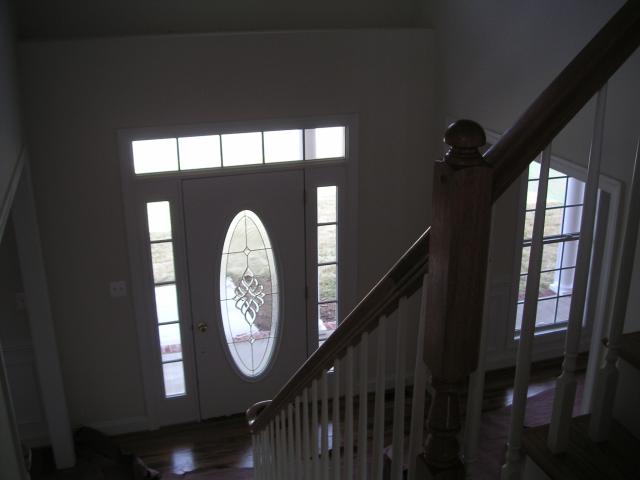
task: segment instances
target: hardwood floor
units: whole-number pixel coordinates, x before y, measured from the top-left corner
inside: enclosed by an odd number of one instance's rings
[[[139,456],[148,466],[164,473],[182,474],[191,471],[205,471],[211,469],[238,468],[251,468],[253,464],[250,434],[243,414],[184,425],[167,427],[151,432],[144,432],[125,435],[114,438],[123,449]],[[487,378],[483,410],[488,411],[497,409],[511,404],[512,394],[513,368],[488,373]],[[537,364],[532,372],[529,396],[553,387],[555,378],[560,372],[560,362],[556,360]],[[387,400],[387,408],[392,408],[392,393]],[[387,413],[386,418],[392,418]]]

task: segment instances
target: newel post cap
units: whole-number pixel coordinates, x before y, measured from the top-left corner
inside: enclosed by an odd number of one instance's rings
[[[479,150],[486,142],[486,137],[483,128],[477,123],[471,120],[462,119],[450,124],[445,133],[444,142],[450,147],[445,156],[446,163],[454,167],[476,166],[482,163],[482,155]]]

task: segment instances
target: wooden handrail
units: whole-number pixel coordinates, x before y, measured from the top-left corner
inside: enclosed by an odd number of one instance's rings
[[[493,201],[500,197],[536,157],[586,104],[640,45],[640,0],[628,0],[624,5],[542,93],[498,142],[484,154],[485,161],[494,167],[493,189],[492,194]]]
[[[381,315],[388,314],[397,309],[400,298],[414,293],[421,287],[423,277],[428,269],[428,260],[430,229],[427,229],[340,324],[330,337],[305,362],[270,403],[258,415],[250,426],[253,433],[262,430],[285,406],[293,401],[297,395],[326,369],[330,368],[335,360],[344,356],[348,347],[356,343],[362,333],[372,330]]]

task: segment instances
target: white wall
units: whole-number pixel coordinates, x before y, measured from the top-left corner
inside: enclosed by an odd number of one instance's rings
[[[471,118],[487,129],[502,133],[509,128],[531,102],[597,32],[624,2],[620,0],[604,2],[597,0],[543,0],[532,2],[503,2],[495,0],[483,2],[468,2],[461,0],[451,0],[437,3],[436,22],[439,79],[442,119]],[[626,185],[631,173],[639,134],[640,85],[640,53],[636,52],[610,81],[602,170],[604,174],[620,180]],[[515,237],[515,220],[517,216],[517,188],[513,187],[496,206],[497,228],[492,247],[495,274],[492,279],[495,289],[503,289],[511,282]],[[554,154],[579,164],[586,164],[593,120],[593,101],[561,134],[553,143]],[[507,323],[510,309],[496,306],[493,317],[495,334]],[[639,328],[640,304],[636,301],[629,310],[629,320],[634,319]],[[640,289],[640,270],[636,269],[631,291]]]
[[[431,31],[415,29],[256,34],[138,37],[56,42],[29,42],[21,45],[20,61],[34,182],[53,310],[69,407],[73,423],[122,422],[145,415],[132,303],[128,298],[113,300],[108,295],[108,281],[129,278],[115,130],[123,128],[345,113],[356,113],[359,120],[359,156],[358,289],[361,296],[428,224],[431,168],[437,147],[434,143],[434,117],[433,44]]]

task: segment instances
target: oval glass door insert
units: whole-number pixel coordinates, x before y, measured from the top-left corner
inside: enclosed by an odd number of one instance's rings
[[[241,374],[249,378],[254,378],[263,373],[268,366],[273,355],[279,325],[279,300],[278,279],[273,252],[268,234],[260,218],[251,210],[243,210],[234,217],[227,231],[222,254],[220,272],[220,301],[221,315],[226,341],[231,357]]]

